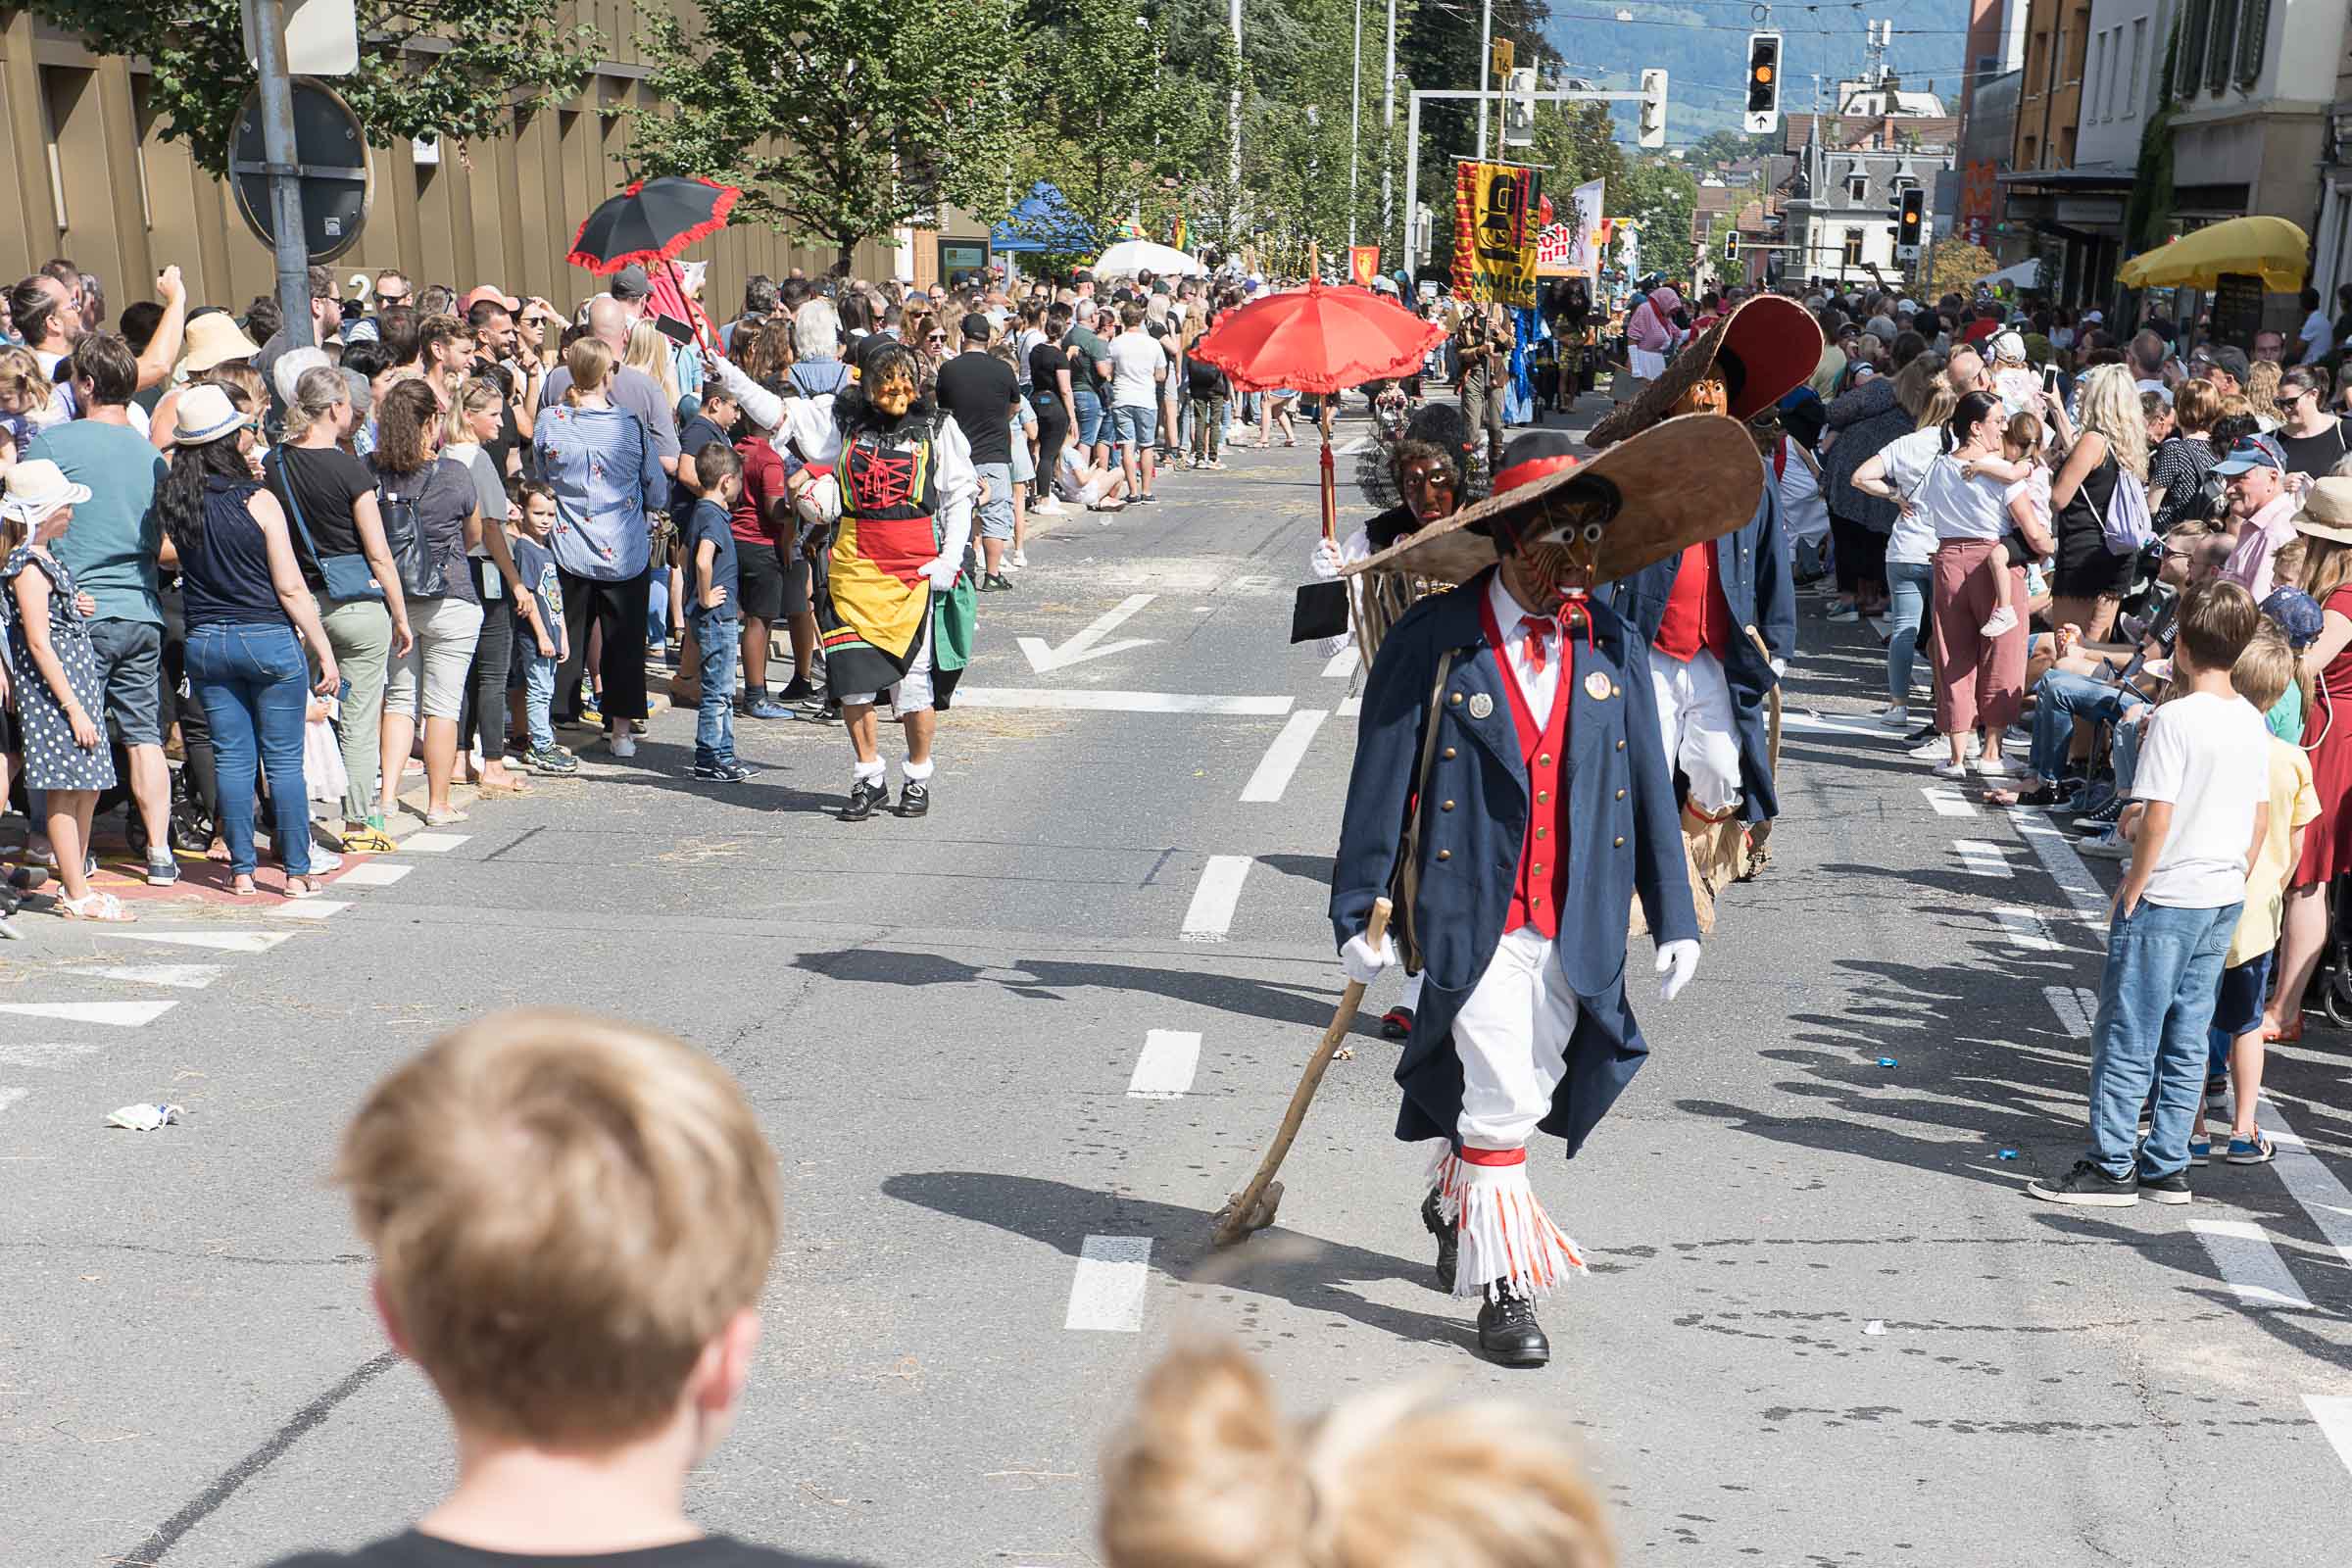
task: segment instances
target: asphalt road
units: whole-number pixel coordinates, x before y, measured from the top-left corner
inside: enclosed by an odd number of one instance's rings
[[[971,699],[945,722],[930,818],[832,821],[850,768],[837,729],[745,723],[740,749],[768,772],[733,788],[689,782],[690,718],[664,713],[637,757],[494,807],[288,919],[271,906],[147,903],[137,941],[29,914],[0,959],[0,1561],[49,1568],[129,1562],[230,1568],[388,1532],[427,1506],[450,1474],[442,1418],[421,1378],[388,1356],[366,1300],[367,1263],[323,1176],[338,1126],[369,1082],[443,1027],[506,1004],[557,1001],[676,1029],[739,1074],[780,1151],[791,1212],[749,1409],[692,1496],[709,1525],[881,1564],[1091,1563],[1096,1453],[1140,1371],[1179,1333],[1232,1334],[1263,1355],[1295,1408],[1407,1376],[1529,1398],[1576,1423],[1632,1563],[2164,1562],[2200,1539],[2249,1562],[2339,1561],[2352,1462],[2352,1092],[2344,1038],[2321,1033],[2274,1057],[2270,1126],[2308,1138],[2272,1169],[2201,1171],[2194,1207],[2074,1212],[2029,1201],[2024,1181],[2071,1160],[2082,1137],[2083,996],[2097,981],[2101,883],[2033,817],[1999,815],[1944,790],[1855,717],[1875,705],[1876,641],[1806,603],[1773,870],[1730,897],[1694,986],[1673,1005],[1640,1002],[1652,1060],[1573,1165],[1539,1147],[1533,1179],[1594,1264],[1546,1308],[1553,1365],[1513,1374],[1475,1358],[1468,1311],[1433,1290],[1415,1207],[1424,1152],[1391,1141],[1393,1048],[1367,1032],[1330,1075],[1288,1168],[1281,1226],[1227,1254],[1206,1246],[1207,1217],[1253,1164],[1341,989],[1322,911],[1359,681],[1284,641],[1315,509],[1310,452],[1236,453],[1229,473],[1172,476],[1158,509],[1059,521],[1014,594],[984,599]],[[185,1122],[146,1136],[105,1128],[107,1110],[142,1099],[184,1104]]]

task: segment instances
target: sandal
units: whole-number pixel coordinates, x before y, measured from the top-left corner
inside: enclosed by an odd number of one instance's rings
[[[474,786],[482,798],[496,798],[529,796],[536,792],[522,779],[510,778],[504,781],[476,780]]]
[[[57,901],[57,907],[65,918],[111,923],[133,923],[136,917],[122,907],[119,900],[113,894],[93,892],[78,900],[62,898]]]
[[[368,824],[355,829],[347,829],[340,838],[340,850],[345,854],[374,855],[396,853],[398,847],[395,841],[379,828]]]
[[[434,827],[469,820],[468,815],[464,809],[448,808],[437,810],[426,810],[423,819],[428,826]]]

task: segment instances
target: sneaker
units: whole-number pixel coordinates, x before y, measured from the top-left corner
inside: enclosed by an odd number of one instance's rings
[[[1132,502],[1139,504],[1153,504],[1159,499],[1153,494],[1146,493],[1137,495],[1131,498]]]
[[[1938,737],[1938,733],[1932,721],[1902,735],[1904,745],[1918,745]]]
[[[1890,706],[1882,710],[1876,717],[1882,726],[1899,733],[1907,731],[1910,727],[1909,710],[1906,706]]]
[[[807,677],[795,675],[782,690],[774,695],[774,701],[788,705],[804,703],[813,699],[820,689]]]
[[[2138,1193],[2153,1202],[2171,1205],[2188,1204],[2192,1201],[2193,1195],[2184,1172],[2177,1171],[2161,1178],[2141,1174],[2136,1179]]]
[[[750,770],[734,762],[723,761],[710,764],[696,764],[692,770],[692,777],[701,781],[725,782],[741,782],[751,776]]]
[[[1853,605],[1841,605],[1830,612],[1825,618],[1828,622],[1849,624],[1858,622],[1861,617],[1858,610]]]
[[[986,575],[980,585],[978,591],[984,593],[1012,591],[1013,585],[1010,580],[1000,572]]]
[[[745,716],[764,720],[788,719],[794,716],[793,710],[770,698],[761,698],[744,710]]]
[[[2014,610],[2005,607],[1997,610],[1981,627],[1981,635],[1988,639],[1997,638],[2018,626],[2018,619]]]
[[[2188,1144],[2188,1162],[2190,1166],[2202,1168],[2210,1164],[2212,1146],[2210,1139],[2198,1139],[2192,1138]]]
[[[2078,831],[2087,834],[2102,834],[2116,825],[2129,803],[2126,798],[2118,794],[2110,793],[2105,800],[2088,808],[2078,811],[2075,824]]]
[[[1934,776],[1943,779],[1959,781],[1968,779],[1971,775],[1970,765],[1965,762],[1954,762],[1947,760],[1936,764],[1932,770]]]
[[[2224,1157],[2227,1163],[2244,1165],[2266,1163],[2275,1159],[2277,1151],[2272,1141],[2258,1131],[2252,1139],[2231,1138]]]
[[[2066,1176],[2054,1180],[2038,1179],[2029,1183],[2026,1190],[2031,1197],[2047,1201],[2085,1206],[2132,1206],[2137,1203],[2142,1186],[2135,1176],[2112,1177],[2087,1160],[2078,1160]]]
[[[149,849],[145,860],[145,882],[152,887],[169,887],[177,883],[179,876],[176,859],[167,851]]]
[[[1915,760],[1930,760],[1950,757],[1949,743],[1943,736],[1931,732],[1929,738],[1912,747],[1907,754]],[[1963,753],[1964,760],[1976,756],[1973,739],[1964,746]]]
[[[527,765],[535,772],[552,776],[569,776],[578,773],[579,763],[575,757],[557,748],[535,748],[525,759]]]
[[[326,875],[341,869],[344,863],[343,856],[314,843],[310,854],[311,872],[313,876]]]
[[[2083,857],[2120,861],[2128,858],[2131,852],[2131,843],[2111,831],[2106,833],[2081,840],[2076,847]]]
[[[2208,1115],[2219,1116],[2227,1114],[2230,1108],[2229,1097],[2230,1091],[2229,1081],[2226,1074],[2208,1077],[2204,1089],[2204,1107]]]
[[[625,730],[612,736],[609,743],[610,755],[616,759],[625,759],[634,757],[637,749],[633,735]]]
[[[579,710],[578,727],[603,729],[605,722],[600,704],[595,701],[585,701]]]
[[[1025,569],[1029,564],[1025,554],[1025,550],[1016,548],[1010,557],[1010,563],[1014,567]]]
[[[2006,759],[1996,752],[1979,757],[1974,765],[1981,776],[1991,778],[2008,777],[2012,771]]]

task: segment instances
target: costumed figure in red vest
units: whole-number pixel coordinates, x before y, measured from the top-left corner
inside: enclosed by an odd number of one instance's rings
[[[1651,675],[1665,757],[1683,780],[1681,804],[1702,929],[1712,929],[1715,897],[1731,882],[1752,876],[1764,863],[1762,845],[1778,808],[1767,706],[1795,649],[1794,564],[1781,514],[1778,484],[1766,482],[1750,512],[1725,520],[1725,531],[1609,586],[1605,595],[1619,613],[1638,626],[1652,646]],[[1665,376],[1594,428],[1590,442],[1603,449],[1682,414],[1713,411],[1741,420],[1772,419],[1780,399],[1804,383],[1821,355],[1822,337],[1811,316],[1793,301],[1768,294],[1740,305],[1677,356]],[[1752,446],[1741,461],[1760,463]]]
[[[1584,1264],[1580,1250],[1534,1193],[1525,1161],[1533,1133],[1552,1132],[1573,1155],[1647,1054],[1627,1000],[1627,930],[1613,914],[1639,897],[1655,937],[1662,996],[1674,997],[1696,971],[1698,936],[1642,634],[1590,593],[1595,581],[1679,551],[1732,508],[1752,509],[1762,474],[1737,423],[1707,416],[1673,421],[1581,468],[1559,431],[1530,432],[1511,443],[1490,498],[1346,570],[1400,570],[1459,586],[1419,599],[1386,634],[1368,677],[1333,885],[1331,914],[1348,977],[1366,982],[1398,961],[1425,973],[1419,1007],[1395,1075],[1403,1092],[1396,1137],[1437,1143],[1421,1200],[1443,1288],[1478,1300],[1481,1350],[1509,1365],[1543,1365],[1550,1354],[1535,1302]],[[1374,901],[1393,899],[1392,935],[1373,945],[1364,936]]]

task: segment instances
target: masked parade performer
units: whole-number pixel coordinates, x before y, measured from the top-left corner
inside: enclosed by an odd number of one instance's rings
[[[1765,703],[1780,681],[1796,641],[1793,564],[1782,523],[1777,484],[1765,483],[1752,512],[1722,535],[1689,547],[1603,590],[1614,610],[1639,628],[1651,647],[1650,676],[1666,760],[1683,776],[1682,824],[1695,873],[1693,892],[1703,928],[1712,928],[1714,896],[1728,883],[1753,874],[1763,863],[1761,845],[1778,810]],[[1746,302],[1683,350],[1659,378],[1592,430],[1590,444],[1603,449],[1689,411],[1722,412],[1741,420],[1772,419],[1779,399],[1804,383],[1818,362],[1823,339],[1810,314],[1785,297],[1761,296]]]
[[[1309,571],[1316,581],[1335,581],[1346,564],[1369,559],[1420,528],[1451,514],[1470,500],[1475,465],[1470,427],[1457,405],[1438,404],[1422,408],[1396,441],[1377,441],[1358,471],[1366,498],[1381,510],[1340,544],[1319,538],[1310,556]],[[1358,577],[1353,584],[1353,629],[1323,640],[1316,651],[1329,660],[1357,637],[1370,640],[1362,650],[1367,667],[1376,656],[1382,615],[1366,613],[1366,595],[1382,591],[1371,579]],[[1400,1002],[1385,1013],[1380,1023],[1384,1039],[1404,1040],[1412,1029],[1423,978],[1418,970],[1405,975]]]
[[[917,395],[919,368],[911,351],[883,338],[861,360],[858,382],[838,394],[828,412],[804,399],[793,402],[789,435],[809,466],[794,478],[796,505],[833,526],[826,586],[815,606],[830,688],[836,694],[855,756],[853,784],[841,820],[864,821],[889,801],[885,764],[878,750],[876,705],[888,693],[907,741],[899,815],[917,818],[929,811],[935,727],[970,656],[976,602],[970,548],[971,517],[979,483],[966,440],[954,419]]]
[[[1597,571],[1632,567],[1693,537],[1727,507],[1750,508],[1762,473],[1737,424],[1710,417],[1674,421],[1579,469],[1561,432],[1534,431],[1513,441],[1489,500],[1420,531],[1352,574],[1377,571],[1396,559],[1414,574],[1460,583],[1416,602],[1386,635],[1368,677],[1333,884],[1331,914],[1349,979],[1368,981],[1405,956],[1420,957],[1427,984],[1396,1075],[1404,1094],[1396,1131],[1402,1141],[1440,1140],[1422,1206],[1443,1286],[1479,1300],[1480,1348],[1507,1365],[1543,1365],[1550,1352],[1534,1304],[1583,1259],[1535,1196],[1526,1171],[1527,1142],[1539,1127],[1562,1139],[1573,1156],[1647,1053],[1626,999],[1626,927],[1615,914],[1639,896],[1655,936],[1662,996],[1675,997],[1696,971],[1698,939],[1643,637],[1587,591]],[[1370,909],[1383,895],[1395,900],[1397,937],[1366,942]]]

